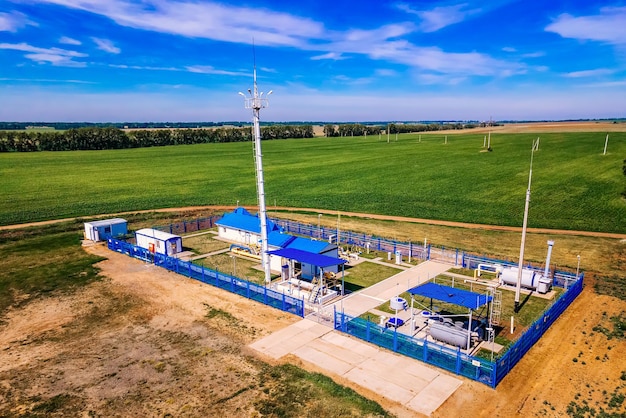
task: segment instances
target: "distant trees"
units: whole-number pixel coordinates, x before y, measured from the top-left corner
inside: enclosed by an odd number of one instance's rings
[[[323,128],[324,136],[329,137],[334,137],[338,136],[338,133],[336,128],[335,125],[331,124],[325,124]]]
[[[327,137],[342,137],[355,136],[374,135],[378,135],[381,131],[381,127],[377,125],[349,124],[340,124],[337,126],[330,124],[324,125],[324,135]]]
[[[476,127],[476,124],[471,123],[467,124],[462,123],[438,123],[416,124],[396,124],[392,123],[388,124],[389,133],[393,134],[398,133],[411,133],[415,132],[438,131],[450,130],[463,129],[467,129]]]
[[[336,125],[332,124],[324,125],[323,131],[325,137],[347,137],[354,136],[377,135],[382,132],[389,132],[390,134],[448,130],[459,129],[467,129],[476,127],[478,125],[471,123],[467,124],[461,123],[432,123],[416,124],[394,123],[390,123],[386,125],[343,124]]]
[[[113,127],[80,127],[61,132],[49,131],[42,132],[14,131],[0,131],[0,152],[66,151],[75,150],[95,150],[152,147],[157,146],[209,143],[242,142],[253,140],[251,127],[237,128],[193,129],[161,129],[124,131]],[[312,138],[314,134],[312,125],[274,125],[261,127],[261,139]]]

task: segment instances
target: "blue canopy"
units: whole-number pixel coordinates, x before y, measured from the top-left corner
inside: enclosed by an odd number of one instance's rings
[[[413,295],[418,295],[427,297],[471,309],[476,309],[481,306],[485,305],[491,301],[492,297],[487,295],[447,286],[431,282],[429,282],[410,289],[407,291]]]
[[[292,248],[284,248],[279,250],[269,251],[268,254],[275,255],[313,265],[322,268],[346,263],[347,261],[342,259],[314,253]]]

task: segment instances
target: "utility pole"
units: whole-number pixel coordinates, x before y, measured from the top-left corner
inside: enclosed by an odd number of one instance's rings
[[[514,304],[514,310],[517,314],[520,308],[519,304],[520,300],[521,286],[523,267],[523,260],[525,247],[525,243],[527,227],[528,215],[531,192],[532,166],[535,146],[534,142],[531,151],[531,157],[529,174],[528,187],[526,193],[525,207],[524,212],[520,250],[517,281]]]

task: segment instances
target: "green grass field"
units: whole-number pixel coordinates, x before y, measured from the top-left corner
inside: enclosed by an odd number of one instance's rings
[[[493,152],[481,152],[484,134],[448,135],[448,144],[444,145],[444,135],[423,135],[420,143],[417,134],[406,134],[388,143],[385,138],[325,138],[267,141],[263,144],[267,206],[308,207],[502,225],[521,226],[527,184],[531,144],[538,134],[498,134],[491,137]],[[154,208],[220,204],[256,205],[256,188],[251,143],[228,143],[107,151],[24,153],[0,154],[0,194],[0,225],[58,218]],[[626,189],[626,178],[621,171],[626,154],[626,133],[611,133],[608,155],[602,156],[605,135],[601,133],[542,133],[540,150],[535,153],[529,226],[626,233],[626,203],[620,194]]]

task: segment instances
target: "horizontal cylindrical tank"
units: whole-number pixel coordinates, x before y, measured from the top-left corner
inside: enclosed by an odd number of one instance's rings
[[[541,276],[534,271],[529,269],[523,269],[522,272],[521,282],[521,286],[527,288],[535,290],[538,284],[539,279]],[[518,279],[518,267],[505,267],[500,276],[500,283],[508,285],[516,286]]]
[[[468,341],[468,331],[466,330],[457,328],[450,324],[444,323],[432,323],[429,328],[430,336],[436,340],[440,341],[459,347],[463,349],[467,349]]]

